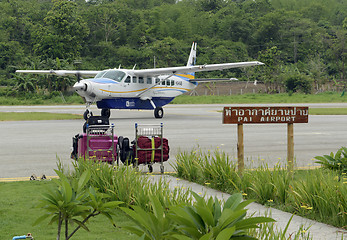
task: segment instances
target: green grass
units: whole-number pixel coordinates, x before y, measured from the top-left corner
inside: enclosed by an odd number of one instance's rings
[[[38,217],[42,215],[42,210],[36,207],[40,198],[42,193],[45,192],[47,187],[53,186],[52,181],[28,181],[24,182],[16,182],[0,183],[0,239],[11,239],[15,236],[25,235],[30,232],[36,240],[55,239],[57,234],[57,224],[48,225],[46,221],[36,226],[32,226],[32,225]],[[136,237],[121,229],[113,227],[107,218],[103,216],[98,216],[91,219],[87,226],[90,228],[90,233],[82,229],[77,232],[73,239],[79,239],[90,240],[103,239],[107,240],[114,239],[137,239]],[[116,216],[115,221],[118,226],[125,226],[133,223],[120,211],[115,211]]]
[[[24,121],[45,120],[66,120],[79,119],[83,119],[82,115],[72,114],[61,114],[57,113],[37,112],[22,112],[18,113],[16,112],[1,112],[0,115],[0,121]]]
[[[347,108],[309,108],[309,114],[312,115],[347,115]]]
[[[241,104],[264,103],[322,103],[342,103],[347,102],[347,95],[341,97],[341,93],[329,92],[317,94],[294,94],[290,95],[285,93],[281,94],[254,94],[232,95],[218,95],[220,96],[213,95],[195,96],[183,95],[179,96],[173,100],[172,104]]]
[[[241,104],[264,103],[340,103],[347,102],[347,95],[341,96],[341,93],[333,92],[323,92],[325,93],[313,94],[303,94],[297,93],[290,95],[286,93],[278,94],[254,94],[232,95],[210,95],[196,96],[182,95],[175,98],[172,103],[175,104]],[[64,100],[60,95],[56,96],[46,96],[37,94],[29,97],[10,97],[0,96],[0,105],[53,105],[76,104],[83,104],[82,98],[76,94],[69,96],[64,96]]]

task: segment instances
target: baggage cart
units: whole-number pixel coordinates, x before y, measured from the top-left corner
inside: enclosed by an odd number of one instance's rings
[[[141,124],[135,123],[135,139],[133,149],[134,147],[135,164],[137,168],[139,164],[144,164],[148,165],[149,172],[153,172],[153,167],[152,165],[156,162],[160,163],[160,169],[161,173],[164,173],[164,167],[163,162],[168,160],[168,155],[169,151],[168,142],[163,136],[163,123],[159,124]]]
[[[114,125],[92,125],[86,124],[86,133],[76,135],[73,139],[73,151],[71,154],[71,158],[75,159],[82,158],[86,159],[87,158],[92,159],[95,161],[100,161],[109,163],[114,165],[117,160],[118,165],[117,151],[117,147],[118,139],[114,132]]]

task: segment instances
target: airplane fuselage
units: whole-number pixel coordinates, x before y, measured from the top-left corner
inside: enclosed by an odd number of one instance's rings
[[[155,107],[161,107],[171,102],[176,97],[193,89],[197,86],[197,83],[189,81],[191,75],[187,74],[167,75],[161,75],[157,77],[147,76],[136,76],[124,70],[113,69],[105,71],[99,74],[94,78],[82,80],[74,85],[76,92],[87,100],[87,102],[96,102],[98,107],[104,109],[154,109]]]

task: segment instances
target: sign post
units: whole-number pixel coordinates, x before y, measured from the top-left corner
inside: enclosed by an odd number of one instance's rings
[[[237,146],[238,156],[238,169],[241,173],[244,169],[244,145],[243,141],[244,137],[243,132],[243,124],[258,124],[281,123],[287,123],[287,165],[288,171],[292,172],[294,168],[294,123],[308,123],[308,107],[285,107],[279,106],[281,107],[224,107],[223,112],[223,124],[237,124],[238,140]]]
[[[243,172],[244,168],[244,141],[243,124],[238,124],[238,131],[237,129],[238,135],[237,151],[238,153],[238,170],[241,174]]]

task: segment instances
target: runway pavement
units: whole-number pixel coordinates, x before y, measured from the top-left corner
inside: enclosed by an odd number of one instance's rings
[[[237,138],[237,125],[223,125],[221,109],[225,106],[232,106],[227,104],[221,105],[169,105],[164,107],[164,119],[157,119],[153,118],[153,111],[121,110],[112,110],[110,122],[115,124],[115,133],[120,136],[127,136],[132,140],[135,136],[135,123],[145,124],[164,123],[164,137],[168,138],[170,147],[170,160],[165,163],[165,171],[172,171],[170,164],[175,161],[175,155],[180,151],[190,151],[196,147],[206,151],[219,149],[230,154],[232,158],[236,158]],[[43,174],[48,176],[55,175],[53,169],[56,168],[57,156],[66,165],[71,165],[70,155],[73,136],[82,132],[82,126],[85,120],[65,120],[61,121],[36,121],[0,122],[0,178],[25,177],[35,173],[38,177]],[[309,124],[294,124],[294,134],[296,165],[302,167],[306,167],[315,165],[312,159],[316,156],[334,152],[342,146],[346,146],[347,116],[309,116]],[[286,164],[287,131],[287,124],[265,124],[255,125],[244,125],[244,138],[246,167],[253,167],[265,163],[271,166],[277,163]],[[83,114],[85,106],[0,106],[0,112],[50,112]],[[347,107],[347,104],[294,104],[298,106],[321,107]],[[154,164],[154,171],[159,171],[159,164]],[[99,110],[94,108],[94,114],[99,114]],[[277,104],[267,104],[272,106]]]

